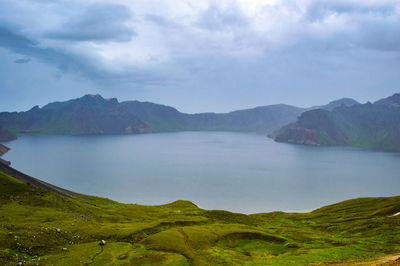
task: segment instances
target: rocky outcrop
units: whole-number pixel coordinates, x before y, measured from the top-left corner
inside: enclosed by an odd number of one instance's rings
[[[9,131],[5,129],[1,129],[0,127],[0,141],[9,141],[17,139],[17,136]]]
[[[1,144],[0,145],[0,156],[4,155],[6,153],[11,149]],[[9,165],[11,164],[11,162],[4,160],[1,158],[0,159],[0,164]]]
[[[320,145],[318,142],[318,132],[312,130],[300,128],[290,128],[286,130],[283,133],[276,136],[275,140],[278,142],[286,142],[295,144],[316,145]]]
[[[2,144],[0,144],[0,156],[4,155],[6,153],[11,149],[7,147]]]

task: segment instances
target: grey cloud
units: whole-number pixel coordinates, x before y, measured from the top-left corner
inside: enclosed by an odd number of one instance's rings
[[[360,44],[366,48],[370,49],[386,51],[391,51],[400,52],[400,16],[396,20],[384,21],[367,21],[363,22],[360,28],[360,32],[357,40]]]
[[[130,39],[138,34],[132,29],[125,24],[131,18],[131,14],[128,8],[124,6],[115,4],[92,4],[83,12],[76,17],[70,18],[68,22],[64,24],[61,28],[56,31],[45,34],[45,38],[74,41],[98,41],[102,42],[109,41],[126,42],[132,40]]]
[[[360,5],[350,1],[313,1],[309,6],[308,4],[306,11],[305,18],[310,21],[315,21],[322,20],[329,16],[333,14],[364,15],[368,15],[372,14],[376,16],[385,17],[395,14],[396,8],[393,4],[383,3],[365,3]]]
[[[195,25],[200,28],[211,30],[222,30],[228,28],[243,27],[249,24],[248,20],[246,17],[237,6],[235,3],[226,8],[222,8],[218,5],[212,3],[207,9],[201,12]]]
[[[0,25],[0,46],[5,48],[15,53],[26,56],[36,58],[43,62],[56,66],[61,72],[72,72],[98,82],[116,81],[121,80],[126,81],[127,77],[121,74],[116,74],[100,68],[95,58],[71,53],[60,49],[48,48],[43,48],[39,46],[39,43],[15,32],[17,30]],[[144,80],[143,78],[139,79],[135,79],[135,72],[133,72],[131,79],[133,81],[139,81]],[[142,75],[146,74],[139,71],[135,71]]]
[[[16,33],[16,29],[9,27],[0,25],[0,46],[10,50],[18,54],[27,56],[37,58],[43,61],[57,66],[60,70],[65,71],[73,70],[80,71],[87,71],[92,73],[90,74],[95,74],[90,69],[86,63],[84,63],[83,58],[65,53],[63,51],[50,48],[45,48],[39,47],[39,43],[24,36],[20,34]]]
[[[32,61],[32,59],[28,58],[21,58],[16,60],[15,59],[14,63],[21,64],[23,64],[28,63]]]
[[[382,2],[367,2],[359,4],[353,1],[338,1],[313,1],[306,7],[306,11],[298,23],[298,39],[295,45],[307,46],[313,49],[320,49],[325,51],[332,50],[361,49],[396,52],[400,52],[400,15],[395,4],[391,4]],[[320,29],[326,27],[325,31],[312,31],[316,25],[321,25]],[[327,20],[329,23],[325,24]]]
[[[10,65],[15,79],[31,70],[34,77],[47,74],[55,66],[62,71],[63,78],[70,76],[76,83],[51,82],[49,86],[41,83],[24,82],[18,87],[22,92],[32,85],[32,93],[37,87],[52,92],[58,85],[61,90],[69,91],[69,87],[86,87],[89,83],[81,82],[80,77],[85,77],[111,96],[118,96],[119,92],[132,99],[142,92],[143,99],[169,103],[190,111],[220,110],[227,111],[241,107],[281,102],[303,105],[311,105],[345,96],[364,95],[365,99],[389,95],[400,82],[399,70],[400,34],[400,5],[390,1],[334,0],[325,1],[317,0],[299,1],[283,0],[259,9],[254,20],[237,5],[221,6],[224,1],[214,1],[208,8],[188,13],[173,12],[169,9],[152,11],[158,3],[151,1],[133,1],[139,3],[134,18],[124,6],[100,4],[87,6],[87,1],[59,1],[54,4],[37,7],[35,12],[29,9],[18,12],[19,1],[0,1],[0,21],[7,21],[11,25],[0,25],[0,45],[14,54],[8,56],[8,65],[0,64],[2,77],[8,76]],[[104,42],[129,40],[136,34],[126,23],[133,23],[140,34],[137,42],[130,44],[109,45]],[[32,62],[23,67],[13,64],[16,58],[33,58]],[[10,77],[4,86],[4,79],[0,79],[0,87],[14,89],[14,82]],[[87,44],[80,41],[92,41],[98,43],[99,50],[91,50]],[[52,16],[35,16],[42,7],[48,7],[45,13]],[[64,21],[61,27],[49,32],[48,24],[60,25],[60,21]],[[104,62],[116,66],[117,72],[105,67]],[[121,47],[122,51],[114,56],[113,47]],[[51,67],[39,69],[35,66],[43,63]],[[167,1],[169,7],[174,8],[175,1]],[[66,48],[72,43],[75,53]],[[98,54],[101,48],[109,57]],[[135,60],[137,56],[150,59]],[[72,72],[77,75],[68,75],[64,72]],[[124,58],[125,53],[131,55]]]
[[[144,19],[160,26],[163,27],[173,28],[177,29],[181,28],[181,25],[180,25],[174,21],[166,18],[162,16],[158,15],[150,14],[146,14],[144,17]]]
[[[105,87],[128,86],[153,86],[162,84],[169,81],[170,77],[153,70],[144,70],[138,67],[130,67],[119,73],[114,72],[102,67],[102,64],[98,62],[97,58],[84,51],[80,54],[75,54],[59,48],[44,48],[40,46],[40,43],[20,34],[18,29],[9,25],[0,24],[0,46],[14,53],[31,58],[36,58],[40,61],[57,67],[63,73],[71,73],[85,78]]]

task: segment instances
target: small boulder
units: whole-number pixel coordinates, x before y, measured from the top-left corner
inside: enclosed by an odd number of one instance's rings
[[[67,249],[65,246],[63,249],[62,247],[62,251],[65,251],[63,252],[67,251]]]
[[[128,255],[127,254],[123,254],[118,257],[119,260],[123,260],[128,258]]]
[[[101,246],[102,246],[106,245],[106,241],[105,240],[101,240],[99,244]]]

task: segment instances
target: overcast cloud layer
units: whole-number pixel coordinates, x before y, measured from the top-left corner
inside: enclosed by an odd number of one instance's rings
[[[1,111],[26,110],[36,104],[42,105],[48,102],[78,97],[88,93],[100,93],[106,97],[117,97],[121,100],[134,99],[150,101],[171,105],[187,112],[217,111],[221,112],[267,104],[284,103],[302,106],[321,104],[342,97],[352,97],[362,102],[375,100],[400,91],[400,2],[396,0],[232,0],[211,1],[139,0],[132,1],[120,0],[1,0],[0,5],[0,83]]]

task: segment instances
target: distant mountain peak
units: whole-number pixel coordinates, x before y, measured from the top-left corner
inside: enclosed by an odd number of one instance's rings
[[[40,110],[40,107],[37,105],[36,105],[29,110],[30,111],[35,111]]]
[[[339,99],[329,102],[331,103],[328,104],[341,103],[349,103],[360,104],[357,101],[351,98],[345,98],[347,97]]]
[[[351,98],[343,98],[329,102],[327,105],[321,106],[318,108],[328,110],[330,111],[338,107],[343,106],[347,106],[347,107],[360,104],[360,103],[355,100]]]
[[[87,94],[81,97],[76,100],[93,100],[101,102],[109,102],[118,103],[118,102],[117,98],[105,98],[99,94]]]
[[[100,94],[87,94],[81,97],[82,98],[92,98],[101,99],[105,100],[104,99]]]
[[[114,97],[115,98],[106,98],[105,100],[109,102],[110,102],[114,101],[118,103],[118,99]]]
[[[395,107],[400,107],[400,93],[395,93],[393,95],[383,99],[377,101],[373,104],[386,105],[387,105]]]

